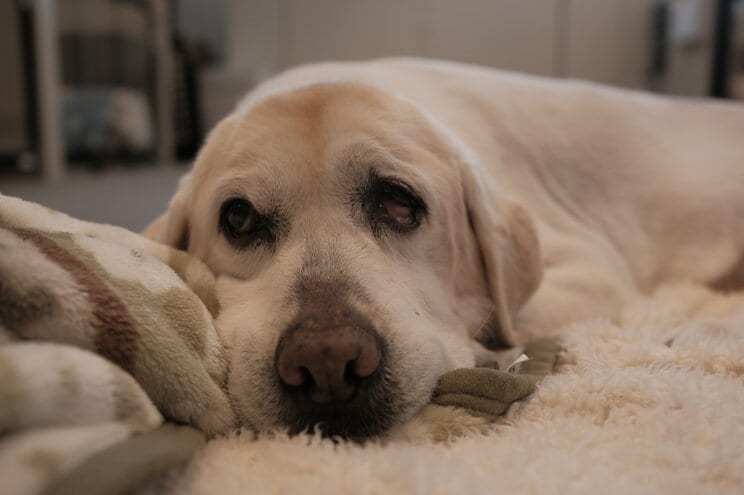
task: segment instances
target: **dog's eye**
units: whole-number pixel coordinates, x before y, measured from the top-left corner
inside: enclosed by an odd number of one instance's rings
[[[222,207],[220,223],[227,233],[234,237],[238,237],[250,233],[254,228],[257,218],[257,212],[249,202],[245,200],[236,198],[228,201]]]
[[[277,233],[279,229],[278,218],[278,213],[274,211],[267,213],[262,213],[257,210],[250,201],[242,198],[232,198],[224,202],[220,208],[219,223],[219,229],[224,236],[236,249],[241,250],[261,245],[272,246],[277,240]]]
[[[378,184],[375,202],[375,213],[374,217],[397,230],[404,232],[412,230],[419,226],[424,209],[422,201],[417,197],[404,185],[390,181],[384,181]]]
[[[380,207],[385,209],[387,216],[397,224],[403,227],[410,227],[415,223],[414,210],[411,206],[400,203],[390,198],[383,198]]]
[[[266,218],[257,211],[250,202],[241,198],[234,198],[225,201],[220,209],[220,218],[219,222],[220,230],[227,240],[234,246],[239,249],[244,249],[260,241],[273,241],[273,235],[268,222]]]

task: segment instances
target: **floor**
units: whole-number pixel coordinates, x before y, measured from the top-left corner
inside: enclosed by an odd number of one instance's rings
[[[100,171],[92,171],[85,169],[72,169],[61,182],[54,184],[43,184],[39,179],[28,177],[0,177],[0,193],[39,203],[43,205],[66,213],[77,218],[85,220],[122,226],[134,231],[140,231],[164,210],[175,189],[178,178],[186,172],[187,167],[176,165],[153,165],[132,167],[115,167]]]

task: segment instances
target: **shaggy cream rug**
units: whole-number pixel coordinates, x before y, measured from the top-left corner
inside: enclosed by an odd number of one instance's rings
[[[157,485],[157,491],[192,494],[300,493],[305,494],[392,494],[574,493],[633,494],[657,493],[682,494],[742,494],[744,488],[744,294],[720,295],[701,288],[683,286],[664,289],[628,310],[617,324],[600,321],[584,322],[565,331],[566,352],[555,375],[544,380],[532,398],[513,407],[502,422],[487,431],[437,444],[423,439],[431,435],[422,421],[403,427],[387,440],[361,446],[305,437],[268,436],[256,439],[247,434],[213,441],[186,468]]]

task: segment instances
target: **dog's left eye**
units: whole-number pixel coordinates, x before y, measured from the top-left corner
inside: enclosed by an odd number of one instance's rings
[[[414,208],[412,205],[399,202],[395,198],[387,197],[383,197],[379,206],[382,210],[383,209],[388,218],[393,221],[398,225],[402,227],[411,227],[415,223]]]
[[[382,181],[377,185],[374,205],[375,209],[373,219],[388,225],[398,231],[405,232],[412,230],[418,227],[421,221],[425,208],[422,201],[405,185],[391,181]]]

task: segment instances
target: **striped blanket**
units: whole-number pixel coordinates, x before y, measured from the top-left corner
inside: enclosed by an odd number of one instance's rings
[[[219,310],[215,278],[205,265],[183,253],[120,228],[80,221],[32,203],[0,195],[0,476],[5,494],[50,493],[116,493],[130,490],[140,482],[188,458],[208,438],[237,429],[236,420],[223,387],[228,363],[214,320]],[[443,377],[430,405],[419,416],[422,436],[439,441],[489,425],[513,403],[531,394],[537,378],[551,371],[559,348],[550,341],[534,344],[524,351],[534,358],[523,365],[519,373],[487,369],[457,370]],[[187,426],[162,426],[166,421]]]
[[[218,310],[212,273],[196,259],[122,229],[79,221],[32,203],[0,195],[0,435],[0,469],[8,493],[33,493],[93,455],[136,434],[156,429],[165,419],[194,426],[209,435],[226,432],[234,426],[233,412],[222,386],[226,369],[221,343],[211,317]]]

